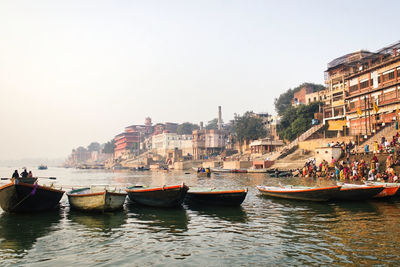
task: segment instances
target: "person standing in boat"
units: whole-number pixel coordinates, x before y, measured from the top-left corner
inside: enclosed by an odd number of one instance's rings
[[[26,169],[23,169],[25,170],[21,173],[21,177],[23,178],[27,178],[28,177],[28,173]]]
[[[16,179],[20,178],[19,174],[17,170],[16,169],[12,175],[12,178]]]
[[[27,177],[29,178],[33,178],[33,175],[31,171],[29,171]]]

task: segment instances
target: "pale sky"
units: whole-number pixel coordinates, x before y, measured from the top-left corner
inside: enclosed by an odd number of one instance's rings
[[[93,141],[104,143],[123,131],[126,126],[143,123],[146,116],[150,116],[154,122],[206,122],[217,117],[217,107],[221,104],[224,122],[232,119],[234,113],[242,114],[247,110],[274,113],[273,101],[279,94],[304,82],[323,83],[327,63],[337,57],[362,49],[374,51],[399,40],[399,1],[192,1],[97,1],[40,1],[0,1],[0,160],[34,157],[67,157],[73,148],[87,145]]]

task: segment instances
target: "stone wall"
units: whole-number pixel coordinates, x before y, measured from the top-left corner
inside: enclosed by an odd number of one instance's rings
[[[226,169],[233,169],[248,168],[252,167],[252,161],[227,161],[223,162],[223,168]]]
[[[337,141],[341,143],[342,142],[348,143],[350,141],[355,141],[355,137],[351,136],[347,137],[333,138],[325,138],[308,140],[299,142],[299,149],[301,149],[313,151],[318,147],[327,147],[327,144],[332,142],[332,141],[336,143]]]

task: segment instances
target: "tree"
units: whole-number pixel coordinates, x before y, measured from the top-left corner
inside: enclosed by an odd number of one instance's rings
[[[235,114],[235,121],[234,125],[236,134],[239,141],[242,142],[245,140],[250,141],[250,140],[254,140],[265,136],[267,132],[265,128],[264,129],[263,121],[262,119],[255,116],[253,112],[249,111],[242,116],[238,115]]]
[[[101,145],[97,142],[92,142],[88,147],[88,149],[90,152],[95,151],[100,151]]]
[[[275,109],[281,117],[286,110],[286,109],[292,105],[291,102],[293,98],[295,93],[299,91],[304,87],[308,87],[312,88],[313,92],[315,92],[320,91],[325,89],[324,85],[305,82],[298,86],[293,89],[288,89],[285,93],[281,94],[278,98],[275,98],[274,105],[275,105]]]
[[[213,130],[211,129],[217,130],[218,128],[218,118],[215,118],[213,119],[207,123],[206,127],[205,128],[209,130]],[[223,123],[223,121],[220,122]]]
[[[177,134],[181,135],[186,134],[192,134],[193,130],[195,130],[199,129],[199,126],[195,124],[193,124],[189,122],[185,122],[181,124],[180,124],[177,129]]]
[[[280,123],[278,126],[278,133],[281,138],[291,141],[293,140],[306,131],[312,126],[312,120],[314,117],[314,113],[318,112],[320,103],[319,102],[315,102],[308,105],[302,105],[295,107],[290,106],[284,113],[281,118]]]
[[[104,147],[102,152],[105,153],[111,154],[114,153],[115,143],[114,139],[111,140],[104,144]]]

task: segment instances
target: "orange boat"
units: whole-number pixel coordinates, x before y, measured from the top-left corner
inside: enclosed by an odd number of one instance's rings
[[[327,201],[331,199],[335,194],[341,190],[341,186],[320,187],[316,187],[294,186],[288,185],[286,186],[279,186],[281,187],[273,186],[257,186],[257,188],[263,195],[268,196],[282,198],[301,200],[314,201]]]
[[[381,192],[374,196],[374,198],[381,198],[392,197],[396,195],[397,194],[400,187],[400,184],[394,183],[374,183],[374,185],[383,185],[384,187],[384,188]]]

